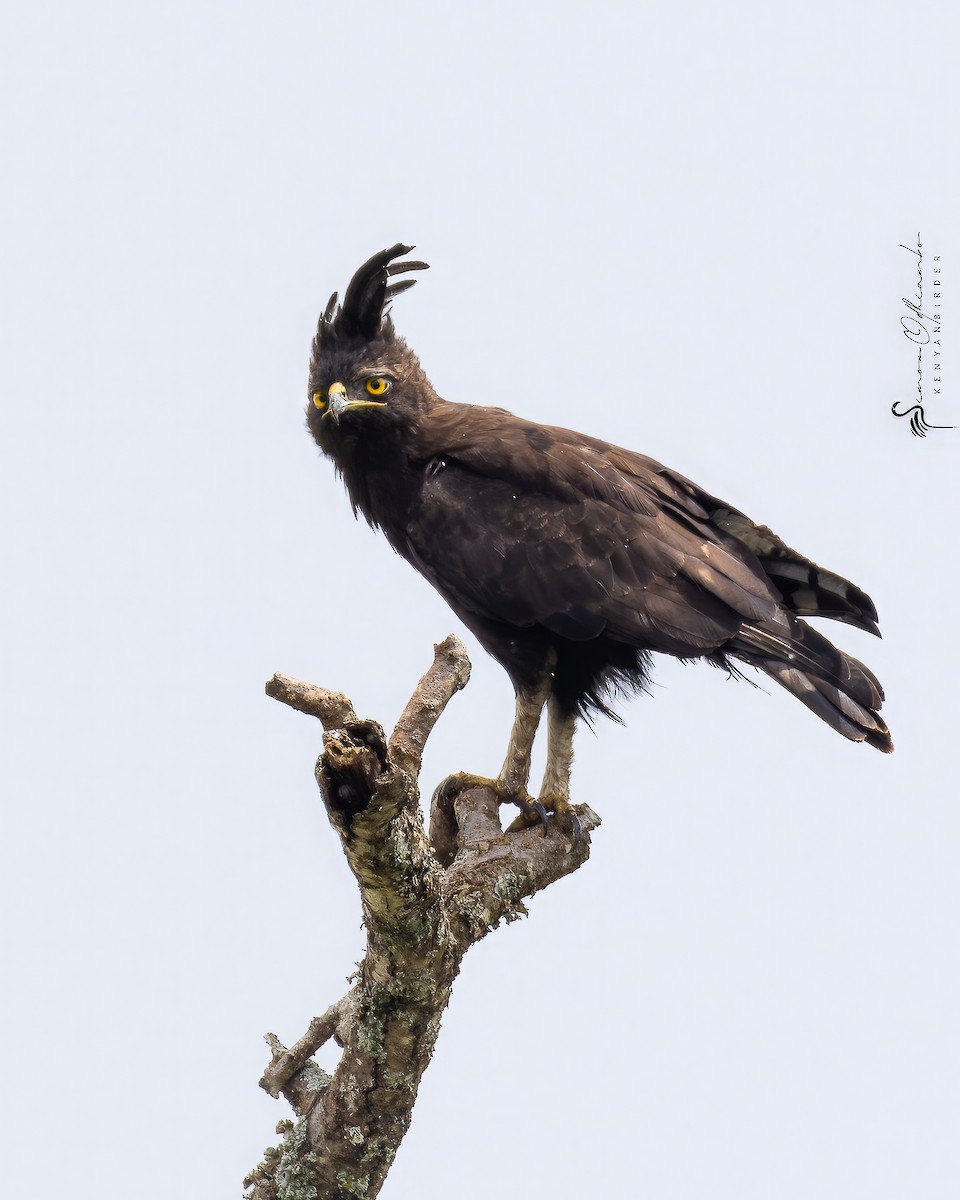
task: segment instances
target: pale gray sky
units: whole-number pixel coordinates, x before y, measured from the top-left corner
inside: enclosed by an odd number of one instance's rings
[[[889,406],[912,395],[914,358],[898,322],[914,283],[916,231],[943,263],[943,396],[927,405],[928,421],[960,424],[960,179],[954,15],[949,4],[762,4],[495,3],[467,11],[436,3],[36,3],[8,13],[2,43],[2,416],[4,703],[4,1191],[11,1196],[234,1197],[286,1109],[258,1090],[268,1028],[289,1042],[340,993],[362,949],[359,902],[312,782],[319,727],[264,698],[262,683],[276,669],[348,692],[360,712],[391,723],[454,618],[424,582],[351,515],[343,492],[302,426],[309,337],[325,300],[372,251],[405,239],[433,266],[394,315],[441,394],[584,430],[659,458],[778,531],[791,545],[868,589],[880,609],[883,643],[840,625],[827,631],[881,677],[897,751],[891,758],[843,741],[772,684],[757,691],[708,669],[661,662],[654,691],[578,738],[573,793],[603,814],[590,865],[533,902],[531,918],[494,935],[469,955],[385,1197],[547,1196],[632,1195],[648,1200],[953,1200],[960,1175],[958,1037],[955,562],[959,429],[915,439]],[[439,726],[426,758],[426,788],[454,769],[496,770],[513,710],[506,677],[469,639],[475,678]],[[329,573],[331,543],[350,571]]]

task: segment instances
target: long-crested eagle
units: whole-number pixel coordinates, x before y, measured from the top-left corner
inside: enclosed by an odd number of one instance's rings
[[[566,828],[578,829],[568,798],[576,716],[598,711],[610,715],[609,696],[648,681],[652,652],[708,661],[737,674],[736,662],[761,669],[844,737],[889,752],[893,743],[879,712],[884,693],[874,674],[800,619],[806,616],[830,617],[879,635],[875,605],[859,588],[794,551],[768,529],[652,459],[563,428],[535,424],[499,408],[449,402],[439,397],[383,306],[416,281],[390,277],[427,268],[425,262],[395,261],[413,249],[400,243],[373,256],[356,271],[339,306],[334,292],[318,324],[309,371],[308,426],[342,476],[354,509],[436,588],[488,652],[506,669],[516,691],[516,713],[505,762],[493,786],[531,821],[553,811]],[[533,741],[545,703],[548,711],[548,760],[538,801],[527,794]]]

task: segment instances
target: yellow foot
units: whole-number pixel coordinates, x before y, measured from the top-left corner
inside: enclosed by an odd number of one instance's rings
[[[562,832],[576,842],[582,834],[582,827],[578,816],[567,798],[543,793],[538,799],[534,800],[528,796],[524,802],[514,798],[513,802],[521,808],[521,812],[507,828],[508,833],[531,827],[539,822],[543,822],[544,836],[547,832],[547,813],[553,814],[555,822]]]
[[[435,794],[442,801],[450,801],[462,792],[475,788],[486,788],[499,793],[499,786],[497,780],[465,772],[460,772],[449,776],[438,785]]]
[[[525,828],[542,823],[545,835],[547,830],[547,809],[538,801],[533,799],[525,790],[520,792],[510,788],[504,781],[462,772],[450,776],[439,785],[436,794],[440,802],[445,805],[450,805],[457,795],[473,788],[486,788],[495,792],[500,803],[512,803],[521,809],[520,814],[510,826],[507,832]]]
[[[509,788],[504,781],[462,772],[450,776],[437,787],[436,795],[442,804],[449,807],[459,793],[475,788],[486,788],[495,792],[500,802],[513,804],[521,810],[506,830],[508,834],[541,824],[545,837],[548,831],[548,814],[553,814],[555,822],[562,832],[577,842],[582,835],[581,822],[567,797],[545,793],[536,799],[524,790],[519,792]]]
[[[545,836],[547,832],[547,814],[552,812],[555,822],[562,832],[577,842],[583,833],[581,823],[572,805],[566,797],[548,794],[543,794],[535,800],[528,796],[523,801],[514,799],[521,809],[520,813],[506,830],[510,832],[529,827],[536,824],[538,820],[543,822]]]

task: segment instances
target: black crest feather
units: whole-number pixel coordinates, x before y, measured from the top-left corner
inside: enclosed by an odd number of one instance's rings
[[[331,337],[369,340],[375,338],[380,331],[386,301],[411,287],[417,281],[410,279],[390,284],[389,277],[407,272],[428,269],[429,264],[418,261],[393,262],[415,248],[399,243],[373,255],[354,274],[347,288],[342,305],[337,307],[337,292],[332,295],[318,325],[318,342]]]

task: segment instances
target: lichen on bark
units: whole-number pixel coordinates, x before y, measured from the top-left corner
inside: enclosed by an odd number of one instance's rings
[[[435,792],[427,831],[420,808],[419,773],[426,739],[453,695],[469,681],[470,665],[461,642],[451,636],[435,647],[434,662],[418,685],[388,741],[377,722],[359,719],[346,696],[277,674],[267,684],[268,695],[322,721],[325,733],[316,775],[327,814],[360,889],[368,945],[352,989],[324,1013],[289,1050],[271,1033],[271,1060],[260,1082],[265,1091],[288,1100],[298,1120],[286,1124],[283,1145],[270,1148],[244,1182],[250,1200],[371,1200],[377,1196],[411,1120],[420,1080],[431,1058],[445,1009],[465,951],[500,924],[526,914],[525,899],[581,866],[590,855],[590,834],[600,820],[586,805],[576,808],[583,833],[573,838],[555,824],[505,833],[499,819],[499,800],[491,788],[477,787],[458,793],[451,803]],[[332,1037],[343,1051],[332,1077],[315,1064],[311,1056]]]

